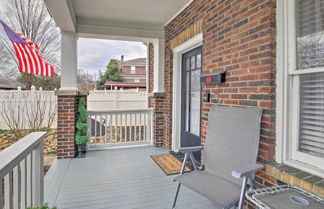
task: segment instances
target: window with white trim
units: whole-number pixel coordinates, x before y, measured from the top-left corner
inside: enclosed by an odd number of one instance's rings
[[[136,67],[135,66],[131,66],[131,74],[136,74]]]
[[[285,152],[287,156],[284,157],[286,161],[294,161],[318,169],[324,169],[324,0],[289,0],[286,2],[287,10],[282,10],[289,14],[285,14],[286,20],[285,24],[287,28],[285,30],[287,34],[284,45],[287,51],[287,57],[288,61],[286,66],[288,69],[285,76],[287,85],[287,92],[283,91],[286,106],[287,114],[286,122],[287,140],[285,144],[286,148]]]

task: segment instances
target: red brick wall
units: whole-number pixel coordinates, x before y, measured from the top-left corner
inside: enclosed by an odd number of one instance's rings
[[[167,118],[172,119],[172,50],[170,47],[170,41],[177,35],[199,19],[203,19],[203,68],[202,73],[220,72],[226,71],[227,78],[226,83],[218,85],[202,86],[202,93],[209,89],[211,95],[211,102],[202,102],[202,108],[201,137],[202,143],[204,143],[208,125],[207,116],[210,107],[215,104],[246,107],[259,107],[264,109],[264,114],[262,118],[262,125],[258,161],[264,163],[268,162],[274,158],[275,150],[275,74],[276,68],[275,63],[276,37],[275,24],[276,0],[195,0],[171,22],[165,28],[166,33],[165,78],[165,82],[166,94],[163,103],[163,109],[167,114]],[[257,182],[261,185],[267,185],[275,183],[275,180],[265,175],[263,171],[257,174]],[[171,120],[167,120],[168,122],[166,129],[167,131],[164,142],[164,146],[170,147],[171,143]]]
[[[75,154],[75,144],[74,140],[75,134],[75,127],[76,105],[76,97],[74,96],[65,96],[59,95],[58,98],[58,113],[57,130],[58,128],[57,137],[57,155],[59,159],[64,158],[73,158]]]
[[[164,105],[164,97],[160,97],[156,96],[153,95],[154,71],[154,47],[152,43],[150,43],[149,46],[149,95],[150,93],[149,100],[149,107],[154,109],[153,124],[153,135],[154,145],[157,146],[163,146],[163,145],[166,140],[165,136],[166,132],[166,115]]]

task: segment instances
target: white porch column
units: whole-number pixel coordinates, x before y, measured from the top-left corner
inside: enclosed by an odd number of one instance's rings
[[[76,33],[70,32],[61,32],[61,69],[62,67],[61,76],[61,86],[60,90],[65,91],[76,91],[78,90],[77,85],[77,40]]]
[[[165,92],[164,85],[164,74],[165,66],[164,62],[165,52],[165,39],[160,38],[153,43],[154,45],[154,84],[153,93],[163,93]]]

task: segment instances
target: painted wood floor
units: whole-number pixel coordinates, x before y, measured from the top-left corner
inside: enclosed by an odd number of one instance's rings
[[[45,177],[45,201],[52,206],[56,206],[60,209],[106,209],[170,209],[176,185],[173,181],[174,176],[167,176],[149,156],[162,153],[166,153],[169,151],[163,148],[147,147],[137,147],[135,148],[129,148],[108,150],[92,151],[88,152],[86,158],[82,159],[72,159],[56,160]],[[219,209],[212,202],[182,186],[178,200],[177,209]]]

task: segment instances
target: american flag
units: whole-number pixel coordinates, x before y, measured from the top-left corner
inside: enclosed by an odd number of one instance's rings
[[[18,33],[17,34],[12,31],[6,24],[1,21],[0,21],[6,33],[13,44],[16,55],[18,60],[19,66],[19,71],[25,73],[38,75],[45,76],[53,76],[54,74],[54,67],[47,63],[39,54],[39,46],[30,40],[22,34]]]

